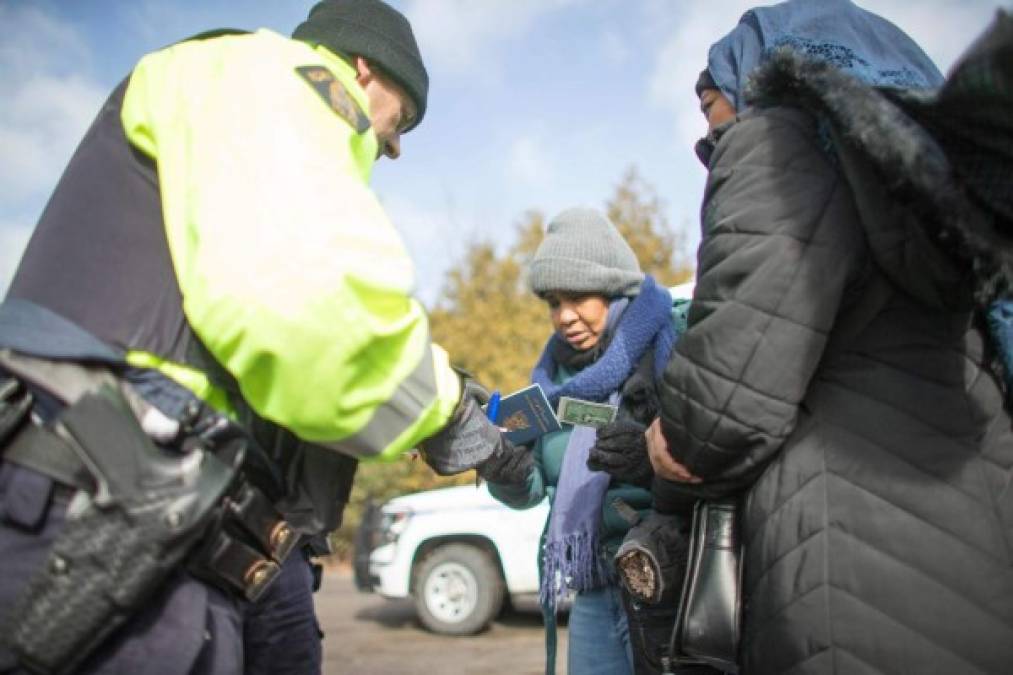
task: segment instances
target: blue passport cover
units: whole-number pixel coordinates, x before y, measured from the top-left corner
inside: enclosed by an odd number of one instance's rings
[[[547,433],[561,430],[561,426],[540,385],[534,384],[502,398],[500,402],[498,419],[493,422],[509,430],[503,435],[516,445],[529,443]]]

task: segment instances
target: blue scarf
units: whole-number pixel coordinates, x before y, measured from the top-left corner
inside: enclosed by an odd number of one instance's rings
[[[596,429],[576,425],[571,433],[565,451],[546,536],[540,592],[542,606],[555,609],[557,599],[568,589],[587,590],[602,586],[612,577],[598,554],[598,533],[604,496],[611,478],[605,472],[593,472],[587,468],[588,454],[596,439]],[[667,290],[657,286],[652,277],[646,276],[637,297],[629,304],[624,298],[610,304],[607,331],[612,337],[603,355],[562,385],[555,384],[554,379],[558,367],[552,356],[559,337],[553,334],[532,374],[532,382],[541,385],[551,405],[556,406],[562,396],[618,405],[620,387],[634,371],[647,350],[653,348],[656,376],[664,368],[676,339],[672,323],[672,299]]]
[[[746,12],[735,29],[711,47],[708,56],[708,71],[718,87],[739,112],[744,107],[743,92],[750,74],[775,49],[787,47],[816,59],[827,61],[870,85],[915,88],[938,87],[944,82],[941,73],[924,52],[913,40],[890,22],[857,6],[849,0],[791,0],[777,5],[755,8]]]
[[[1006,387],[1006,404],[1008,409],[1013,409],[1013,366],[1013,301],[1004,299],[992,302],[986,314],[990,335],[996,349],[1002,366],[1003,376]]]

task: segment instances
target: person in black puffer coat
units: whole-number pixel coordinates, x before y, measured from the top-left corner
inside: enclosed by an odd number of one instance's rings
[[[942,84],[922,51],[897,28],[845,0],[792,2],[748,12],[734,32],[713,47],[698,91],[712,130],[699,148],[709,167],[696,287],[687,324],[660,384],[661,420],[648,431],[658,510],[685,514],[696,499],[743,493],[744,603],[740,664],[744,673],[1009,673],[1013,659],[1013,438],[996,352],[982,319],[989,303],[1008,296],[1013,271],[1013,224],[1000,207],[1002,195],[974,189],[975,172],[959,165],[916,113],[931,95],[917,89]]]

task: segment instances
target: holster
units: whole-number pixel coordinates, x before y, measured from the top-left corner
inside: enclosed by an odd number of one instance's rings
[[[38,570],[11,611],[2,635],[24,666],[35,672],[53,674],[70,672],[156,590],[172,569],[178,566],[205,529],[215,508],[235,479],[245,450],[240,444],[214,453],[198,446],[185,454],[169,452],[154,445],[139,425],[119,390],[105,385],[64,410],[48,430],[75,453],[96,483],[92,492],[78,491],[68,510],[66,521],[51,549],[45,565]]]
[[[276,507],[277,487],[259,464],[249,460],[264,454],[241,426],[194,400],[181,418],[175,439],[156,446],[140,421],[156,411],[106,367],[39,359],[0,350],[0,449],[2,459],[47,476],[75,492],[44,568],[38,570],[12,608],[0,608],[0,638],[30,671],[42,673],[63,673],[71,671],[160,587],[171,570],[182,569],[234,595],[256,601],[278,573],[281,565],[300,540],[297,532]],[[56,416],[30,417],[33,391],[56,402]]]

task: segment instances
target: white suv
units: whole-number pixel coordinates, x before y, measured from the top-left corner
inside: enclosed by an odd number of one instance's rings
[[[376,592],[388,598],[414,597],[420,621],[429,629],[442,634],[473,634],[485,628],[498,614],[507,595],[516,609],[537,609],[538,576],[537,549],[549,507],[547,500],[528,510],[512,510],[494,499],[484,483],[480,487],[462,486],[434,490],[398,497],[377,508],[367,510],[356,540],[355,563],[356,581],[360,590]]]

